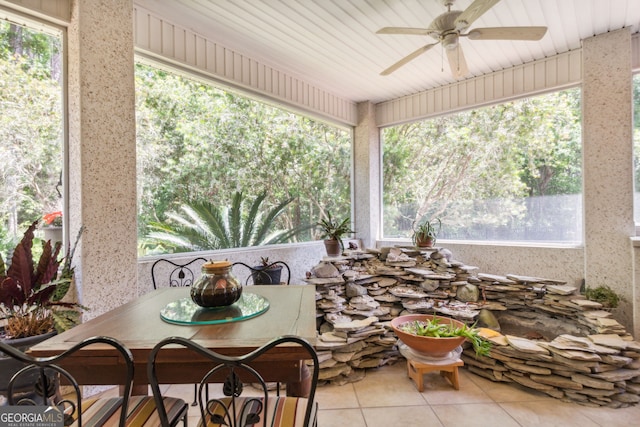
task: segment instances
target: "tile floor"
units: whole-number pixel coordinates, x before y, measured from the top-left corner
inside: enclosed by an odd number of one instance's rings
[[[594,408],[559,401],[544,394],[530,391],[511,384],[495,383],[470,373],[465,369],[460,368],[460,390],[456,390],[436,372],[425,375],[425,390],[419,393],[406,373],[406,362],[402,362],[369,371],[362,381],[342,386],[323,386],[318,388],[317,399],[320,405],[318,427],[415,427],[419,426],[450,427],[498,426],[503,427],[520,426],[543,427],[551,426],[566,427],[576,426],[583,427],[601,426],[612,427],[640,426],[640,405],[622,409]],[[189,401],[193,396],[193,385],[174,385],[167,388],[166,394],[184,398]],[[189,426],[197,425],[198,414],[196,407],[190,407]]]

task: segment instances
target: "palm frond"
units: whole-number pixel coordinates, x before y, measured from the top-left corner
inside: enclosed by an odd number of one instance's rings
[[[267,234],[273,225],[274,221],[283,213],[287,205],[289,205],[295,198],[289,198],[279,204],[270,211],[268,213],[261,222],[261,223],[256,233],[256,240],[261,242],[265,240]]]
[[[276,220],[294,199],[290,198],[280,203],[272,209],[266,212],[262,212],[263,203],[268,195],[264,191],[249,203],[245,200],[243,192],[235,192],[230,207],[218,206],[208,201],[194,201],[181,205],[178,211],[167,213],[167,222],[161,223],[154,222],[149,224],[150,230],[146,237],[150,242],[172,248],[178,252],[244,247],[287,242],[297,235],[311,229],[314,225],[303,225],[288,230],[272,231]]]

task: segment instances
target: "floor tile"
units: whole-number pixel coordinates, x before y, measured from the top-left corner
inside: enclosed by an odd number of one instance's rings
[[[318,427],[336,427],[340,426],[357,427],[367,427],[361,411],[360,409],[333,409],[329,410],[319,410],[318,415]]]
[[[327,385],[317,388],[316,393],[316,400],[318,403],[320,409],[334,409],[355,408],[359,408],[359,403],[357,399],[353,384],[346,384],[344,385]]]
[[[616,409],[601,407],[596,408],[576,405],[579,412],[599,425],[609,427],[626,427],[640,424],[640,406],[638,405],[626,408],[620,408]]]
[[[472,404],[448,404],[432,405],[433,410],[444,427],[491,427],[495,426],[504,427],[516,427],[520,425],[505,411],[497,404],[493,403],[474,403]],[[542,427],[542,423],[537,426]]]
[[[366,427],[387,427],[391,426],[414,427],[422,427],[426,426],[435,427],[442,427],[443,425],[429,405],[422,405],[420,406],[415,406],[367,408],[363,408],[362,410],[366,423]]]
[[[418,392],[413,383],[407,376],[403,370],[401,374],[395,370],[392,374],[386,373],[374,372],[369,374],[361,381],[353,383],[357,398],[362,408],[371,407],[408,406],[424,405],[426,403],[420,392]]]
[[[515,384],[493,382],[471,373],[465,369],[460,369],[460,390],[455,390],[449,382],[436,373],[425,374],[425,389],[422,393],[418,392],[413,381],[407,377],[406,364],[403,360],[396,364],[368,370],[363,380],[345,385],[322,385],[317,390],[319,427],[386,427],[391,426],[414,427],[423,426],[448,427],[510,427],[514,426],[529,427],[572,427],[624,427],[637,425],[640,418],[640,405],[622,409],[595,408],[564,402]],[[161,385],[162,394],[181,398],[191,404],[193,397],[193,384]],[[189,425],[196,426],[199,419],[199,407],[189,406]],[[211,384],[210,395],[221,395],[221,384]],[[255,395],[259,392],[250,386],[244,388],[247,395]],[[103,395],[117,395],[117,389],[104,391]]]
[[[516,420],[521,426],[526,427],[554,426],[563,427],[597,427],[599,424],[591,420],[580,411],[580,405],[553,400],[549,402],[526,402],[504,403],[499,405]],[[605,424],[608,426],[612,424]]]
[[[432,405],[443,404],[483,403],[493,403],[493,400],[477,385],[469,378],[469,374],[460,371],[459,378],[460,390],[455,390],[451,383],[437,372],[424,375],[424,390],[422,394],[427,402]]]

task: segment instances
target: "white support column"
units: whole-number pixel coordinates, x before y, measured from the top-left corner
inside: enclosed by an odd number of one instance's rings
[[[626,299],[617,311],[616,316],[630,332],[634,331],[633,326],[634,309],[633,300],[633,267],[630,237],[635,234],[633,214],[633,169],[632,112],[631,37],[628,28],[583,40],[583,151],[585,242],[585,278],[587,287],[609,286]]]
[[[364,247],[373,247],[379,237],[381,214],[381,178],[382,172],[379,130],[376,124],[375,113],[375,105],[369,102],[363,102],[358,105],[358,116],[354,139],[354,187],[353,208],[355,223],[356,237],[361,239]]]
[[[69,211],[70,235],[73,240],[81,224],[86,227],[80,246],[75,256],[77,284],[81,303],[90,309],[84,317],[93,318],[136,297],[137,263],[135,101],[133,37],[133,0],[76,0],[72,3],[71,22],[68,32],[69,178]]]

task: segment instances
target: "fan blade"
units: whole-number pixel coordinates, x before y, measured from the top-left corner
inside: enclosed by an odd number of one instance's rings
[[[500,27],[476,28],[465,35],[472,40],[528,40],[533,41],[540,40],[546,33],[547,27],[542,26],[534,26],[530,27]]]
[[[469,27],[472,23],[493,6],[501,0],[476,0],[455,19],[456,30],[463,30]]]
[[[413,52],[400,60],[380,73],[380,75],[385,76],[390,74],[396,70],[417,57],[430,49],[439,43],[432,43],[434,44],[429,44],[422,47]]]
[[[376,34],[395,34],[418,35],[427,35],[435,31],[431,29],[418,28],[400,27],[384,27],[377,31]]]
[[[452,74],[456,79],[466,76],[469,72],[467,64],[460,44],[454,49],[444,49],[446,50],[449,63]]]

